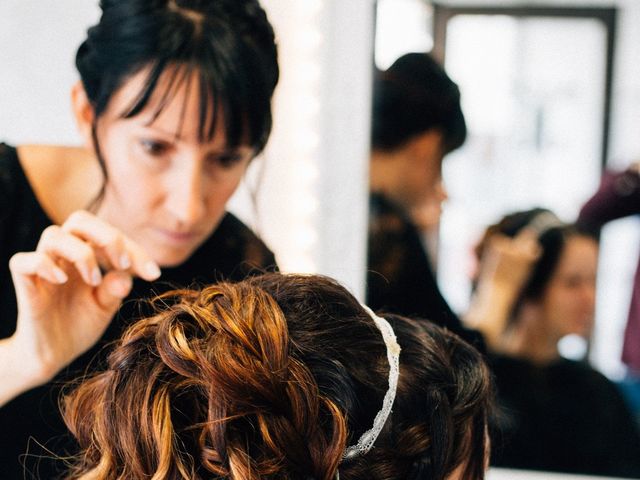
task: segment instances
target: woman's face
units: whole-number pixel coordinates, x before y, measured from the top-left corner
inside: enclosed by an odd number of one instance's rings
[[[448,194],[446,190],[442,179],[440,178],[433,186],[431,190],[425,195],[422,202],[411,211],[414,222],[421,230],[428,231],[438,227],[442,213],[443,204],[448,198]]]
[[[442,202],[447,198],[442,178],[442,164],[444,156],[443,135],[439,130],[431,129],[413,138],[395,152],[396,157],[401,160],[397,167],[400,171],[401,180],[397,194],[397,199],[408,211],[414,211],[424,208],[431,211],[428,215],[439,217]]]
[[[596,242],[589,237],[575,235],[568,238],[556,269],[549,282],[542,297],[541,306],[543,313],[543,319],[550,334],[559,339],[568,334],[576,334],[587,338],[592,332],[595,307],[595,293],[598,247]]]
[[[223,122],[219,115],[215,134],[211,141],[200,142],[198,138],[199,116],[199,86],[194,76],[189,89],[186,81],[172,91],[168,101],[157,118],[152,118],[167,89],[167,74],[161,76],[158,86],[145,108],[136,116],[126,119],[120,117],[130,107],[142,88],[147,72],[143,70],[129,79],[112,97],[107,108],[97,121],[97,136],[108,174],[104,199],[97,213],[144,247],[160,266],[176,266],[182,263],[212,234],[224,215],[226,203],[237,187],[253,155],[252,148],[245,146],[232,150],[227,149]]]

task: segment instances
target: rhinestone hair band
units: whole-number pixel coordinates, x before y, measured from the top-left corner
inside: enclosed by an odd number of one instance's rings
[[[525,227],[526,228],[534,232],[538,239],[548,231],[555,228],[560,228],[567,225],[559,219],[555,214],[549,211],[542,211],[534,216]]]
[[[370,315],[382,335],[386,348],[389,366],[388,389],[384,397],[382,406],[375,417],[372,428],[363,433],[356,444],[348,447],[343,454],[343,460],[366,454],[372,447],[380,433],[391,412],[393,404],[395,399],[399,374],[399,357],[401,349],[398,343],[393,329],[387,320],[377,315],[368,307],[363,305],[364,310]]]

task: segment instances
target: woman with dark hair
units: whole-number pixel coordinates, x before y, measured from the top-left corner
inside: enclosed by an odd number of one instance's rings
[[[488,450],[486,423],[491,401],[491,378],[480,354],[458,337],[434,325],[392,315],[378,317],[333,280],[316,276],[267,274],[236,283],[220,283],[200,290],[179,290],[156,298],[157,313],[130,326],[109,356],[108,369],[85,380],[63,399],[64,418],[82,448],[67,479],[121,479],[138,480],[149,478],[196,480],[205,478],[355,480],[483,480]]]
[[[387,70],[378,73],[374,83],[371,162],[370,167],[370,209],[368,239],[367,303],[376,308],[409,316],[425,318],[446,327],[481,346],[482,342],[476,332],[466,330],[441,294],[423,238],[424,230],[438,225],[443,201],[448,197],[442,181],[442,163],[446,155],[458,148],[464,143],[467,133],[465,120],[460,103],[460,91],[439,63],[427,53],[409,53],[397,59]]]
[[[640,438],[622,398],[613,383],[586,363],[566,359],[560,356],[558,341],[570,333],[589,339],[593,327],[598,244],[593,236],[575,226],[561,222],[553,213],[543,208],[509,214],[487,230],[477,249],[480,266],[475,298],[468,316],[475,327],[482,331],[492,353],[490,362],[495,376],[500,413],[497,417],[492,462],[499,466],[589,474],[640,478]]]
[[[20,455],[43,456],[38,445],[62,454],[66,449],[63,423],[57,411],[54,374],[98,341],[98,345],[69,367],[74,372],[86,370],[100,345],[119,337],[126,320],[136,316],[131,299],[146,297],[176,286],[186,286],[195,281],[213,282],[222,278],[241,279],[254,270],[275,265],[273,254],[245,225],[225,211],[226,203],[238,185],[251,159],[263,149],[271,129],[271,98],[279,76],[273,30],[257,0],[101,0],[102,16],[77,51],[76,63],[81,79],[72,89],[72,106],[87,148],[0,145],[0,299],[4,308],[0,329],[0,358],[17,367],[15,373],[1,376],[5,386],[0,401],[7,402],[0,411],[0,460],[3,478],[23,478]],[[42,478],[54,478],[43,458],[30,463]],[[26,389],[43,386],[8,400]]]

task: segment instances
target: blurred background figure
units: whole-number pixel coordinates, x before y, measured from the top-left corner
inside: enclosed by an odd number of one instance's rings
[[[493,464],[506,467],[640,478],[640,438],[624,400],[614,384],[586,363],[562,358],[558,349],[558,341],[569,333],[589,338],[593,327],[598,246],[595,237],[573,225],[564,224],[550,211],[540,208],[509,214],[488,228],[477,250],[480,265],[475,297],[467,317],[471,325],[484,333],[490,353],[491,364],[496,380],[499,410],[494,427],[492,457]]]
[[[465,332],[458,318],[440,293],[429,256],[422,239],[423,230],[438,226],[442,203],[447,198],[442,179],[442,163],[445,155],[462,145],[466,137],[466,124],[460,104],[460,93],[456,85],[432,57],[424,53],[410,53],[399,58],[386,71],[380,72],[375,79],[372,128],[372,149],[370,169],[370,208],[368,250],[367,302],[374,308],[407,315],[425,318],[471,338],[473,333]]]
[[[605,172],[598,190],[585,204],[581,209],[577,223],[599,235],[602,226],[611,221],[640,213],[640,163],[635,163],[623,171],[609,171]],[[640,262],[634,275],[633,289],[625,331],[622,355],[622,360],[627,368],[626,377],[619,383],[640,427]]]
[[[639,151],[637,99],[640,84],[635,71],[639,54],[637,48],[640,32],[633,28],[640,13],[640,3],[616,0],[597,6],[559,0],[549,0],[543,9],[534,2],[477,0],[473,2],[406,0],[378,0],[376,62],[379,68],[387,69],[397,57],[412,51],[430,51],[460,88],[468,135],[464,145],[447,156],[442,169],[449,197],[440,223],[436,272],[440,289],[452,309],[459,314],[468,310],[474,261],[473,250],[485,227],[508,212],[542,206],[550,209],[565,221],[574,221],[581,207],[597,188],[604,165],[618,169],[626,165],[619,160],[631,158]],[[628,295],[636,263],[628,261],[628,252],[637,249],[640,221],[627,219],[608,226],[602,234],[595,333],[589,347],[590,361],[611,378],[621,378],[624,371],[620,359],[624,326],[628,312]],[[573,356],[584,355],[586,344],[575,338],[562,342],[562,351]]]

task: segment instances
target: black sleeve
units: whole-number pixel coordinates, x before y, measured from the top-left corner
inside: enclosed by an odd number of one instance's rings
[[[368,261],[366,295],[367,304],[374,310],[394,313],[413,318],[427,319],[457,334],[481,350],[486,351],[482,337],[478,332],[465,328],[459,318],[452,310],[442,295],[419,233],[413,224],[401,215],[391,210],[381,212],[373,210],[369,225],[368,248]]]
[[[13,173],[8,160],[8,148],[4,145],[0,143],[0,251],[4,251],[6,247],[7,223],[10,216],[10,208],[11,204],[10,200],[14,188]]]
[[[606,451],[605,457],[610,462],[605,474],[628,478],[640,478],[640,432],[634,419],[621,393],[615,385],[599,373],[593,372],[599,379],[594,379],[594,385],[598,385],[594,390],[594,394],[600,396],[602,409],[604,437],[601,441],[602,448]]]
[[[14,249],[12,240],[9,236],[13,213],[12,205],[15,201],[15,194],[16,184],[13,163],[10,157],[10,151],[8,147],[0,143],[0,300],[3,310],[0,316],[0,338],[5,338],[10,336],[14,333],[16,325],[17,311],[14,288],[8,265]]]
[[[416,316],[428,319],[442,326],[446,326],[458,319],[443,298],[426,254],[418,237],[406,227],[395,231],[378,231],[370,235],[368,249],[367,300],[370,307],[412,317]]]

